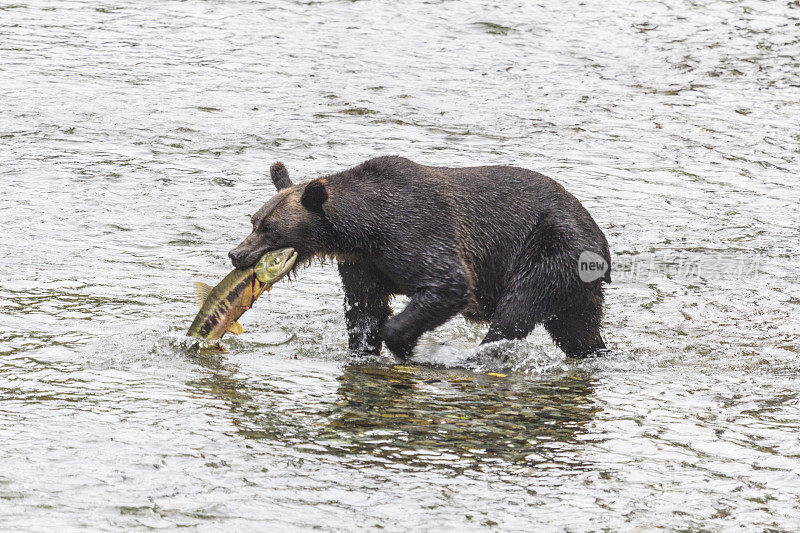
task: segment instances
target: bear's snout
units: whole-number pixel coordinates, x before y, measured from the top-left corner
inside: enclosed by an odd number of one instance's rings
[[[244,248],[240,245],[230,251],[228,255],[234,267],[240,269],[248,268],[254,265],[264,253],[268,252],[268,248],[257,250],[250,248]]]
[[[227,254],[234,267],[241,269],[248,268],[256,264],[262,255],[271,249],[275,249],[278,247],[272,246],[272,242],[266,242],[262,235],[256,232],[253,232]]]
[[[231,250],[228,255],[232,262],[235,267],[239,268],[242,262],[246,255],[247,254],[238,248],[238,247]]]

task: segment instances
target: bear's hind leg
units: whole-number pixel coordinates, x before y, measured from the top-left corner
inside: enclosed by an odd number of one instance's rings
[[[548,290],[510,289],[498,305],[489,330],[482,344],[505,339],[520,339],[525,337],[541,322],[555,343],[569,357],[583,357],[606,348],[600,333],[603,305],[602,293],[575,288],[576,294],[569,298],[565,292],[555,293],[555,287],[550,287],[554,294],[561,294],[556,298],[548,298]],[[568,306],[558,306],[557,302],[570,301]]]
[[[580,357],[605,348],[599,333],[603,306],[601,280],[586,284],[579,278],[577,253],[573,253],[577,246],[570,229],[541,218],[524,243],[515,266],[515,276],[508,284],[494,314],[492,324],[482,344],[502,339],[520,339],[528,335],[538,323],[543,323],[556,344],[569,356]]]
[[[557,346],[569,356],[574,357],[584,357],[607,348],[600,334],[600,330],[602,318],[602,295],[588,293],[586,299],[560,311],[545,321],[544,326]]]
[[[338,267],[345,294],[345,318],[348,332],[349,348],[352,352],[365,353],[376,355],[380,353],[381,345],[380,329],[392,312],[389,303],[391,296],[390,282],[385,275],[372,265],[364,264],[340,263]]]
[[[547,314],[547,307],[546,302],[542,301],[535,291],[521,287],[511,286],[497,305],[489,330],[480,344],[485,344],[501,340],[512,340],[524,338],[533,331],[536,325],[542,323]]]
[[[553,309],[557,302],[563,301],[570,291],[570,287],[574,282],[570,270],[573,266],[568,255],[562,252],[568,247],[559,231],[544,221],[536,226],[523,244],[522,251],[515,264],[515,275],[507,284],[495,310],[489,330],[482,344],[504,339],[522,339],[532,332],[535,327],[553,314]]]

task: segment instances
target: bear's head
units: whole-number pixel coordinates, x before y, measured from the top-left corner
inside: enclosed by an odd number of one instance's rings
[[[229,257],[236,268],[252,267],[265,252],[287,247],[293,247],[298,253],[297,265],[305,263],[317,255],[328,253],[327,245],[330,241],[331,225],[326,221],[322,206],[328,198],[325,178],[321,178],[305,184],[293,184],[284,165],[277,162],[270,167],[271,178],[279,192],[262,206],[251,218],[253,230],[238,246],[229,252]]]

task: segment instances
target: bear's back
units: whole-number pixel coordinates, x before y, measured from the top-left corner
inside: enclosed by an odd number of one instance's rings
[[[401,225],[404,231],[415,233],[421,238],[433,234],[445,238],[453,236],[468,262],[497,262],[499,267],[521,247],[536,225],[544,223],[565,234],[570,234],[577,245],[585,244],[587,249],[595,248],[592,244],[605,243],[605,237],[579,201],[554,180],[540,173],[516,166],[439,167],[422,165],[400,156],[380,156],[327,178],[332,188],[345,194],[357,196],[361,205],[370,210],[369,216],[384,223]]]

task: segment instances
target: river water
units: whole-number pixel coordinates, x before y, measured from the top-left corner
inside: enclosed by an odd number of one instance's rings
[[[0,390],[0,529],[9,531],[154,529],[293,530],[621,530],[640,529],[797,531],[800,527],[800,223],[800,3],[785,1],[429,2],[75,1],[0,1]],[[274,192],[267,176],[268,164],[281,159],[296,180],[315,178],[381,154],[399,154],[432,165],[518,164],[553,176],[584,203],[609,238],[615,263],[604,332],[612,354],[580,363],[565,359],[542,332],[501,347],[506,363],[475,348],[485,330],[456,319],[424,338],[412,362],[350,358],[346,351],[341,292],[334,264],[314,265],[261,299],[243,319],[245,334],[223,341],[229,351],[219,355],[196,354],[182,337],[196,310],[190,282],[215,282],[231,269],[225,254],[249,232],[248,216]]]

